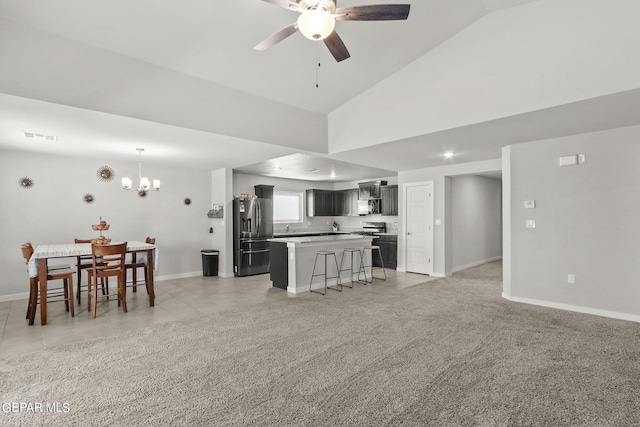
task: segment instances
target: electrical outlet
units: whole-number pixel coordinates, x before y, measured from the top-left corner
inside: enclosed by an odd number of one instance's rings
[[[536,227],[536,223],[535,220],[526,220],[526,225],[525,223],[526,228],[534,228]]]
[[[573,274],[568,274],[567,281],[570,284],[575,284],[575,275]]]

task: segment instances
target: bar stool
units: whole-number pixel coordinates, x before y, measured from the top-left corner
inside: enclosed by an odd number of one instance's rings
[[[364,269],[364,261],[362,257],[362,251],[358,248],[346,248],[343,252],[340,264],[339,274],[345,271],[350,271],[350,280],[351,286],[348,287],[353,289],[353,278],[354,260],[354,256],[357,252],[358,257],[360,258],[360,262],[358,268],[358,282],[367,285],[366,276],[366,272]],[[345,257],[346,252],[350,254],[350,264],[349,268],[343,268]],[[361,272],[364,273],[365,281],[363,282],[359,280]]]
[[[373,269],[382,269],[384,274],[384,279],[378,277],[378,279],[387,281],[386,271],[384,267],[384,264],[381,253],[380,246],[372,245],[370,246],[365,246],[363,249],[363,259],[366,259],[366,250],[370,250],[371,265],[366,265],[363,267],[371,267],[371,283],[373,283]],[[373,261],[374,251],[378,251],[377,252],[379,256],[380,262],[381,267],[377,267],[373,266]],[[366,272],[365,275],[365,282],[366,280]]]
[[[337,258],[334,251],[318,251],[316,255],[314,265],[310,282],[310,292],[316,292],[325,295],[328,289],[336,290],[342,292],[342,284],[340,278],[340,268],[338,267]],[[317,276],[324,276],[324,293],[312,289],[313,278]],[[329,277],[327,267],[327,259],[329,256],[333,256],[335,261],[336,269],[338,275]],[[324,272],[316,274],[315,272],[318,256],[324,256]],[[337,283],[340,287],[340,289],[329,287],[327,283],[328,279],[332,279],[337,277]]]

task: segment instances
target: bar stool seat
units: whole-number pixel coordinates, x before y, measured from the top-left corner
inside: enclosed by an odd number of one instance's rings
[[[380,246],[372,245],[363,247],[363,259],[366,259],[366,250],[369,250],[370,252],[371,265],[365,265],[365,272],[367,267],[371,267],[371,283],[373,283],[374,273],[374,269],[382,269],[384,274],[384,278],[376,277],[377,279],[382,280],[387,280],[386,271],[384,267],[384,263],[382,257]],[[373,257],[376,250],[379,257],[381,267],[377,267],[373,266]],[[367,280],[365,273],[365,281]]]
[[[357,254],[360,259],[358,266],[358,282],[367,285],[366,276],[366,272],[364,268],[364,261],[362,255],[362,251],[358,248],[345,248],[343,252],[340,264],[339,274],[346,271],[350,271],[350,280],[351,286],[347,286],[350,288],[353,288],[354,280],[353,282],[354,268],[354,255]],[[348,268],[344,268],[345,254],[349,254],[350,258],[350,265]],[[365,281],[363,282],[359,279],[362,272],[365,277]]]
[[[342,292],[342,284],[340,278],[340,268],[339,268],[336,255],[334,251],[318,251],[316,254],[309,287],[310,292],[315,292],[326,296],[327,289],[331,289],[336,290]],[[317,290],[312,289],[313,278],[318,276],[324,276],[324,293]],[[331,255],[334,259],[336,268],[337,276],[328,276],[328,259]],[[316,274],[316,267],[319,255],[324,257],[324,271]],[[328,279],[337,279],[337,284],[340,288],[328,286]]]

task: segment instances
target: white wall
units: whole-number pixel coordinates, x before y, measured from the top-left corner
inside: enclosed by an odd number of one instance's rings
[[[211,172],[211,207],[215,204],[223,204],[223,218],[214,218],[210,219],[210,225],[213,230],[211,237],[211,249],[219,250],[219,268],[218,275],[224,277],[231,277],[234,275],[233,270],[233,217],[232,213],[233,209],[232,170],[227,168],[215,170]]]
[[[457,271],[500,258],[502,254],[502,234],[501,209],[502,187],[501,180],[488,178],[482,176],[466,175],[451,178],[451,217],[452,271]]]
[[[503,295],[508,299],[591,313],[640,321],[640,271],[637,266],[640,255],[640,196],[640,175],[638,171],[640,126],[529,143],[513,145],[503,151],[505,168],[504,180],[510,175],[510,186],[504,188],[505,220],[504,236],[505,242],[505,271]],[[586,154],[586,163],[577,166],[559,167],[559,156],[579,153]],[[536,209],[523,209],[526,200],[536,200]],[[525,228],[526,219],[536,220],[536,227],[532,229]],[[568,274],[575,274],[576,284],[568,284]]]
[[[28,292],[28,277],[20,249],[22,243],[30,241],[36,246],[40,244],[72,243],[74,238],[95,238],[99,234],[90,227],[99,221],[100,216],[112,226],[105,235],[116,241],[131,240],[143,240],[148,236],[155,237],[159,250],[157,279],[202,274],[200,252],[211,245],[209,233],[210,221],[205,214],[210,210],[211,188],[211,172],[183,168],[161,167],[148,163],[143,164],[144,175],[162,180],[161,192],[153,192],[143,199],[134,192],[122,190],[119,180],[125,175],[137,182],[138,166],[136,162],[114,162],[102,159],[70,158],[21,152],[0,151],[0,193],[3,199],[0,205],[0,268],[2,279],[0,286],[0,300],[8,300],[26,296]],[[107,184],[97,178],[96,172],[103,164],[115,169],[116,178]],[[35,180],[35,187],[27,190],[19,187],[18,182],[25,175]],[[90,204],[83,203],[83,196],[86,192],[95,195],[95,202]],[[183,204],[188,196],[192,201],[190,205]],[[69,259],[68,263],[73,264],[76,259]]]
[[[434,252],[433,257],[434,275],[444,276],[452,273],[453,265],[452,257],[451,214],[451,176],[500,171],[502,167],[501,159],[496,159],[487,161],[458,164],[453,165],[398,172],[398,182],[401,189],[404,184],[408,183],[434,181],[434,220],[440,220],[441,224],[434,227]],[[403,271],[406,267],[405,258],[406,258],[405,249],[406,240],[403,234],[399,232],[398,241],[398,269]],[[399,217],[402,217],[404,210],[404,193],[399,190]]]
[[[490,13],[404,68],[329,114],[329,152],[334,153],[446,130],[638,88],[640,84],[640,56],[635,54],[640,48],[640,3],[636,0],[539,0],[531,3]]]
[[[327,152],[327,123],[325,115],[307,111],[181,73],[124,55],[107,51],[48,32],[0,18],[0,57],[10,66],[0,67],[0,92],[8,94],[118,115],[245,139],[317,152]],[[53,60],[46,68],[42,65],[49,59]],[[17,44],[10,40],[21,40]]]

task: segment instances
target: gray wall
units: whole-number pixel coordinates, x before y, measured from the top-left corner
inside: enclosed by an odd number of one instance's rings
[[[91,238],[100,235],[90,227],[99,221],[101,215],[112,227],[104,234],[115,241],[143,240],[148,236],[156,237],[159,249],[157,280],[201,274],[200,250],[211,246],[211,240],[208,232],[211,222],[206,215],[211,203],[211,171],[143,164],[144,176],[162,180],[162,189],[142,199],[135,192],[122,190],[120,179],[125,175],[137,181],[138,170],[137,157],[126,163],[109,161],[104,159],[69,158],[24,152],[0,151],[0,192],[2,199],[0,206],[0,270],[2,274],[0,285],[0,301],[20,298],[28,296],[28,277],[20,249],[22,243],[30,241],[34,244],[72,243],[74,238]],[[95,173],[103,164],[115,169],[116,177],[112,182],[101,182]],[[17,183],[25,175],[35,180],[35,186],[30,189],[21,189]],[[87,192],[95,195],[95,203],[85,204],[82,198]],[[193,201],[189,206],[183,203],[187,196]],[[76,259],[67,259],[67,263],[74,264]]]
[[[501,209],[502,185],[501,180],[478,176],[469,175],[465,176],[451,177],[451,224],[452,268],[454,272],[500,258],[502,254]]]
[[[638,171],[640,127],[632,127],[510,146],[503,150],[504,208],[505,221],[504,234],[505,245],[504,296],[513,300],[640,321],[640,272],[638,265],[640,258],[640,175]],[[579,166],[559,167],[559,156],[584,153],[587,161]],[[525,200],[536,200],[536,209],[524,209]],[[525,228],[526,219],[536,220],[536,227],[532,229]],[[568,284],[568,274],[575,274],[576,284]]]

